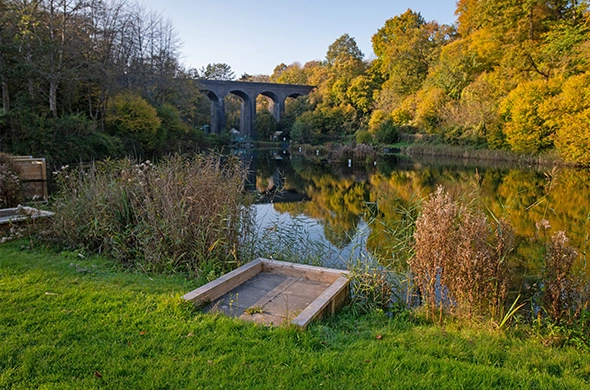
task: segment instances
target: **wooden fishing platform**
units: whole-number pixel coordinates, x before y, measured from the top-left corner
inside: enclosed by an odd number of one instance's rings
[[[305,328],[312,320],[332,315],[346,302],[349,296],[349,284],[348,271],[290,263],[259,258],[185,295],[184,299],[192,302],[210,312],[218,311],[230,316],[267,325],[275,325],[291,324]]]

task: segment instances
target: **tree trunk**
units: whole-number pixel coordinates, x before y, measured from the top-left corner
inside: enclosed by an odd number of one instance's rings
[[[52,78],[50,81],[49,90],[49,107],[50,111],[54,117],[57,117],[57,94],[58,82],[56,79]]]
[[[2,88],[2,101],[3,105],[2,105],[4,114],[5,113],[9,113],[10,108],[9,87],[5,76],[3,74],[1,78]]]

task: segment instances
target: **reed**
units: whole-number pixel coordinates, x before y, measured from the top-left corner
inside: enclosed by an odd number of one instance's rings
[[[495,219],[491,223],[484,213],[472,203],[467,206],[453,200],[450,196],[440,185],[424,204],[422,213],[416,221],[415,244],[415,256],[409,263],[415,284],[431,318],[435,318],[437,308],[442,312],[442,307],[453,308],[457,314],[467,313],[471,319],[474,315],[488,315],[492,318],[499,319],[503,317],[508,287],[511,283],[511,266],[508,257],[514,246],[514,235],[511,227],[506,221]]]
[[[167,158],[155,165],[147,161],[136,165],[129,159],[114,161],[97,162],[88,169],[71,169],[67,167],[55,173],[60,190],[54,201],[56,216],[53,232],[58,239],[72,246],[83,246],[93,251],[110,255],[126,266],[137,266],[147,271],[162,272],[188,272],[197,276],[205,271],[219,274],[240,265],[244,260],[241,251],[243,242],[248,239],[252,225],[251,212],[243,192],[246,170],[236,158],[222,162],[220,157],[200,155],[190,160],[176,156]]]

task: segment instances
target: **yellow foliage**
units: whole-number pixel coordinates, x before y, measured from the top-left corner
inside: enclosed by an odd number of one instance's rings
[[[545,120],[541,106],[560,91],[561,80],[556,79],[548,81],[538,80],[521,83],[503,100],[500,106],[500,114],[505,122],[504,130],[507,141],[513,151],[527,153],[535,153],[553,146],[553,130]]]

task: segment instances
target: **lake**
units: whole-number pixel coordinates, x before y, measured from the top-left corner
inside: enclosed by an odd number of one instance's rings
[[[522,272],[534,274],[539,270],[542,253],[537,240],[539,233],[535,224],[545,219],[551,225],[551,234],[562,229],[570,239],[571,245],[585,252],[590,232],[590,171],[581,169],[526,166],[517,166],[508,163],[471,161],[409,157],[390,155],[368,164],[330,164],[319,156],[295,152],[291,154],[284,150],[254,150],[254,153],[241,153],[241,158],[251,164],[251,174],[247,185],[260,195],[255,208],[257,216],[258,235],[262,253],[266,256],[284,260],[293,260],[345,268],[347,263],[358,258],[375,260],[384,265],[404,268],[407,255],[400,237],[408,234],[406,219],[417,217],[419,200],[426,198],[440,185],[463,203],[476,202],[491,215],[508,219],[514,228],[516,236],[515,258]]]

